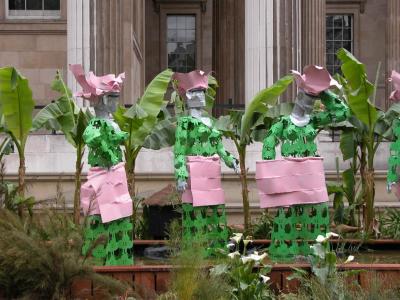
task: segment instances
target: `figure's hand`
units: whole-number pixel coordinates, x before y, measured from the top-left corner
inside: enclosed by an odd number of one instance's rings
[[[178,180],[177,183],[176,188],[177,186],[177,191],[180,192],[184,192],[187,188],[187,184],[186,180]]]
[[[240,173],[240,169],[238,163],[236,159],[234,159],[232,165],[233,168],[236,174],[239,174]]]

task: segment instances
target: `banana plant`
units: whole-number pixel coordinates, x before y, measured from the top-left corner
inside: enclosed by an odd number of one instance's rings
[[[293,77],[289,75],[280,79],[271,86],[260,91],[251,101],[244,111],[231,111],[229,115],[223,116],[218,119],[216,126],[223,133],[225,137],[231,139],[234,143],[239,156],[240,172],[240,176],[242,191],[242,196],[244,216],[244,223],[245,231],[248,231],[250,227],[250,221],[248,179],[248,170],[246,166],[246,148],[254,141],[262,141],[265,136],[267,131],[272,124],[274,118],[284,114],[290,113],[291,109],[291,104],[283,104],[276,106],[277,101],[279,97],[293,81]]]
[[[358,205],[362,205],[364,210],[364,228],[368,233],[372,233],[375,218],[374,213],[375,191],[374,174],[374,160],[376,152],[379,146],[384,139],[390,140],[392,137],[392,122],[399,116],[400,110],[400,106],[397,104],[392,105],[387,112],[381,111],[375,104],[378,77],[380,67],[378,67],[377,74],[374,85],[369,81],[366,73],[365,66],[347,50],[342,48],[338,51],[337,56],[342,64],[341,69],[344,76],[338,76],[340,82],[343,87],[343,94],[351,110],[351,115],[348,120],[342,127],[340,146],[343,156],[343,160],[352,160],[350,169],[354,177],[359,170],[361,178],[361,191],[357,199],[352,201]],[[357,195],[350,192],[351,198]],[[346,170],[347,177],[350,171]]]
[[[75,224],[79,224],[80,220],[80,199],[81,175],[83,164],[82,160],[85,146],[83,138],[84,131],[92,117],[89,111],[78,108],[72,96],[72,93],[65,83],[59,71],[57,71],[55,78],[52,83],[51,87],[53,91],[60,93],[60,97],[54,102],[49,104],[40,111],[35,117],[33,121],[33,128],[38,129],[43,127],[50,130],[61,131],[67,140],[75,149],[76,153],[75,176],[74,203],[74,220]]]
[[[121,129],[128,133],[128,137],[124,144],[124,153],[126,164],[126,169],[128,184],[128,189],[133,199],[136,193],[135,186],[135,168],[137,156],[142,148],[146,148],[159,149],[166,146],[170,146],[171,139],[171,135],[173,131],[173,120],[167,118],[165,111],[166,101],[163,101],[173,74],[171,70],[167,69],[160,73],[150,82],[141,98],[129,109],[119,106],[114,114],[114,119]]]
[[[26,170],[25,157],[25,149],[27,138],[32,126],[32,115],[35,103],[32,97],[32,92],[29,86],[28,80],[24,77],[13,67],[6,67],[4,68],[0,68],[0,109],[2,117],[1,126],[4,132],[11,138],[17,149],[19,158],[18,179],[18,188],[17,192],[19,199],[25,199],[25,174]],[[18,213],[21,217],[23,213],[23,205],[22,202],[18,205]]]

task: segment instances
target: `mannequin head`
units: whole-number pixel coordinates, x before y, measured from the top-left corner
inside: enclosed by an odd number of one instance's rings
[[[186,95],[186,105],[188,109],[201,109],[205,107],[206,105],[206,101],[205,90],[201,89],[196,89],[188,91],[187,91],[185,97]]]
[[[309,122],[310,118],[310,114],[312,113],[314,106],[315,101],[317,97],[307,94],[302,90],[299,90],[295,103],[294,107],[290,116],[295,125],[299,126],[303,126]]]
[[[94,108],[96,115],[96,117],[101,118],[110,119],[111,114],[115,112],[118,103],[119,97],[119,93],[109,93],[99,97],[99,98],[98,102],[94,104]]]

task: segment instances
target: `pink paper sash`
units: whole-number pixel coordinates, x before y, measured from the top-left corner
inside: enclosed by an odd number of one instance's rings
[[[265,160],[256,162],[256,181],[259,193],[261,208],[282,207],[300,204],[309,204],[326,202],[329,200],[325,183],[325,175],[323,165],[323,159],[319,157],[308,157],[304,158],[286,158],[275,160]]]
[[[102,222],[105,223],[132,215],[133,207],[132,200],[128,191],[126,175],[124,165],[124,163],[120,163],[108,169],[98,167],[90,168],[88,175],[88,180],[81,188],[81,206],[85,215],[101,214]]]
[[[188,188],[182,193],[182,203],[192,203],[194,207],[201,206],[219,205],[225,203],[225,197],[221,185],[221,165],[219,156],[215,155],[210,157],[196,156],[187,156],[187,168],[189,173]]]

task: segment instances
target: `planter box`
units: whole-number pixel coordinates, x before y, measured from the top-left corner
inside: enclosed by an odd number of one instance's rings
[[[106,267],[95,267],[95,270],[99,273],[108,275],[126,282],[140,294],[145,299],[154,299],[156,294],[162,293],[168,290],[170,275],[173,266],[169,265],[146,265],[142,266]],[[381,280],[382,284],[382,288],[391,288],[395,284],[400,284],[400,264],[355,264],[338,265],[338,270],[365,270],[354,277],[364,289],[368,289],[374,280]],[[293,267],[303,269],[312,272],[309,264],[274,264],[270,275],[271,279],[271,287],[276,293],[281,292],[285,293],[292,292],[296,292],[299,286],[299,282],[295,280],[290,281],[286,278],[293,273]],[[101,291],[99,291],[93,286],[92,282],[84,281],[76,281],[71,288],[71,292],[72,296],[77,298],[94,299],[101,295]]]

